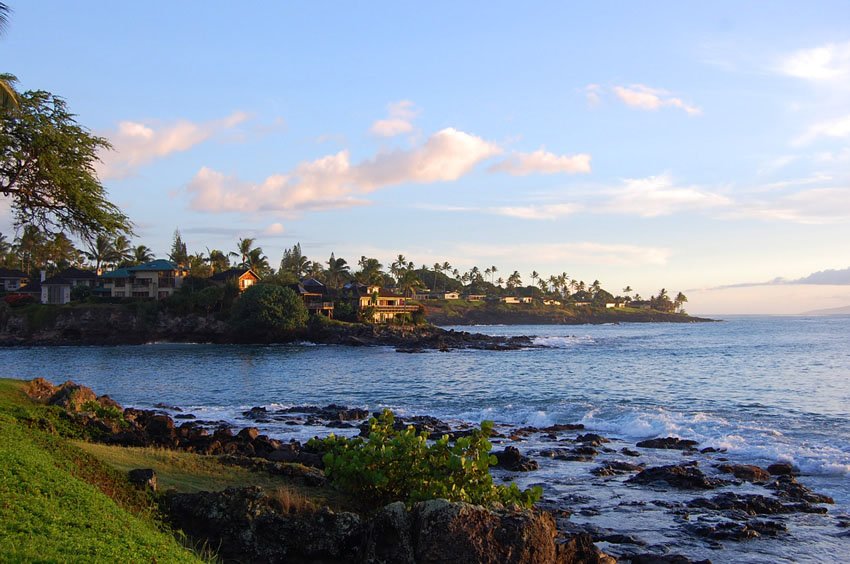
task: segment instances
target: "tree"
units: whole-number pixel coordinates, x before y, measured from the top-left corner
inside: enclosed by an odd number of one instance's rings
[[[169,255],[170,260],[178,265],[186,265],[188,262],[188,256],[187,245],[182,239],[179,229],[175,229],[171,251]]]
[[[302,299],[291,289],[276,285],[268,284],[258,284],[250,287],[241,295],[234,306],[231,323],[238,334],[253,338],[259,337],[263,340],[273,339],[305,327],[308,319],[308,313]]]
[[[142,264],[152,261],[154,257],[152,250],[148,247],[144,245],[139,245],[132,249],[132,261],[135,265]]]
[[[682,292],[678,292],[676,296],[673,301],[674,306],[675,310],[679,312],[683,312],[683,304],[689,302],[687,298]]]
[[[99,234],[89,244],[89,251],[83,253],[89,260],[95,263],[95,269],[99,271],[102,265],[115,262],[116,255],[112,240],[105,234]]]
[[[251,249],[246,258],[245,267],[251,269],[261,278],[271,273],[271,268],[268,262],[268,258],[264,255],[261,247],[258,247]]]
[[[402,275],[398,283],[398,287],[404,294],[409,296],[414,293],[416,289],[421,288],[423,285],[420,279],[414,270],[406,270]]]
[[[229,253],[230,256],[241,257],[241,261],[240,266],[244,268],[247,264],[248,258],[255,240],[254,238],[240,238],[237,245],[237,251]]]
[[[93,135],[86,129],[78,124],[62,99],[44,91],[30,91],[21,95],[19,109],[0,111],[0,195],[9,198],[16,225],[33,225],[47,232],[70,232],[89,240],[99,234],[131,233],[131,222],[115,205],[108,201],[106,192],[96,175],[94,167],[100,151],[110,148],[109,142],[104,138]]]
[[[133,255],[133,250],[129,241],[125,235],[118,235],[114,240],[112,244],[114,251],[114,261],[121,265],[125,265],[132,261]]]
[[[208,278],[211,274],[211,268],[203,254],[204,253],[196,253],[188,256],[187,260],[185,264],[189,271],[190,276],[198,278]]]
[[[11,109],[19,107],[18,95],[14,88],[14,84],[17,79],[12,75],[3,73],[0,77],[0,109]],[[8,23],[8,16],[11,11],[5,3],[0,3],[0,35],[4,34]]]
[[[308,258],[302,254],[300,243],[296,243],[291,249],[285,249],[280,265],[280,270],[291,272],[295,277],[299,279],[303,277],[310,262]]]
[[[5,265],[7,263],[12,247],[6,238],[7,237],[0,232],[0,264]]]
[[[521,276],[518,271],[514,271],[508,278],[506,283],[509,290],[512,290],[522,285]]]
[[[332,288],[338,288],[340,284],[341,279],[348,274],[350,268],[344,258],[335,258],[333,251],[327,263],[328,267],[326,271],[327,284]]]
[[[208,248],[208,257],[207,259],[213,273],[225,271],[231,266],[227,255],[220,250],[216,249],[210,250]]]
[[[360,283],[370,285],[382,285],[384,275],[381,270],[383,265],[376,258],[370,258],[362,255],[358,263],[360,269],[355,275],[355,279]]]
[[[536,284],[536,280],[539,278],[539,273],[535,270],[531,273],[532,285],[532,297],[533,299],[534,291],[534,284]]]

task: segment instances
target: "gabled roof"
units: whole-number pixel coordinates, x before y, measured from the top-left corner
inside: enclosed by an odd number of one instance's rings
[[[126,270],[130,272],[159,271],[173,271],[178,269],[178,266],[173,262],[163,259],[158,259],[141,265],[130,267]]]
[[[309,290],[301,283],[295,284],[290,284],[286,286],[291,289],[300,296],[319,296],[323,295],[319,292],[313,292]]]
[[[80,280],[97,280],[97,274],[92,271],[82,270],[74,267],[70,267],[49,278],[42,282],[42,285],[71,285]]]
[[[0,278],[6,279],[13,278],[18,278],[16,279],[25,278],[29,278],[29,276],[21,270],[15,269],[0,268]]]
[[[259,280],[259,277],[250,268],[230,268],[230,269],[219,272],[211,276],[209,280],[216,281],[224,281],[236,278],[240,278],[246,274],[250,273]]]
[[[324,288],[325,284],[315,278],[311,277],[308,277],[301,280],[301,284],[306,288],[314,287],[317,288]]]
[[[113,279],[128,278],[130,277],[130,273],[128,268],[120,268],[113,271],[104,273],[101,276],[101,278],[106,279]]]

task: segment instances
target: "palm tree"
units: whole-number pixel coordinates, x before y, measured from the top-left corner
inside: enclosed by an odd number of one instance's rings
[[[14,84],[18,81],[13,74],[0,74],[0,108],[4,109],[19,108],[19,100],[17,92],[15,91]],[[8,23],[8,16],[11,11],[5,3],[0,3],[0,35],[4,34]]]
[[[94,241],[89,242],[89,252],[82,253],[91,261],[95,261],[95,270],[100,271],[103,264],[111,263],[115,261],[115,249],[112,242],[106,234],[98,234]]]
[[[397,282],[399,281],[403,273],[408,267],[408,262],[406,258],[403,254],[399,254],[394,262],[390,265],[390,271],[394,278],[396,278]]]
[[[522,284],[521,280],[521,276],[518,271],[514,271],[507,279],[507,287],[509,290],[513,290]]]
[[[348,273],[350,268],[344,258],[335,258],[333,251],[327,263],[328,267],[326,271],[328,285],[334,288],[339,288],[340,279]]]
[[[539,277],[539,273],[535,270],[531,273],[532,283],[532,299],[534,296],[534,286],[536,283],[536,281]]]
[[[493,278],[495,277],[496,272],[498,272],[498,270],[496,266],[492,266],[490,267],[491,277],[491,283],[493,282]]]
[[[622,291],[625,296],[626,302],[631,301],[631,297],[628,295],[633,292],[633,290],[628,284]]]
[[[421,287],[422,283],[415,271],[409,269],[404,272],[398,283],[398,286],[405,295],[412,296],[416,289]]]
[[[241,257],[240,267],[245,268],[248,263],[248,258],[252,250],[255,239],[253,238],[240,238],[237,245],[237,251],[228,253],[230,256]]]
[[[11,244],[7,240],[5,236],[0,232],[0,264],[5,264],[7,257],[11,250]]]
[[[496,283],[500,288],[505,281],[504,280],[502,277],[500,277],[496,280]]]
[[[123,235],[118,235],[112,243],[114,251],[114,261],[118,263],[123,264],[130,262],[133,257],[133,250],[129,240]]]
[[[132,249],[132,262],[137,265],[146,263],[151,261],[154,259],[154,255],[151,249],[145,245],[138,245]]]
[[[441,268],[441,264],[439,263],[435,263],[433,267],[434,271],[434,280],[433,291],[436,292],[437,280],[438,273],[440,272]]]
[[[673,302],[676,311],[681,312],[683,307],[684,303],[688,302],[687,298],[682,292],[678,292],[678,293]]]
[[[208,255],[207,260],[209,263],[213,273],[221,272],[226,270],[230,267],[229,258],[223,251],[217,249],[207,250]]]
[[[244,266],[254,271],[258,276],[262,277],[269,273],[270,269],[270,266],[268,262],[268,258],[264,255],[261,247],[251,248],[248,254]]]

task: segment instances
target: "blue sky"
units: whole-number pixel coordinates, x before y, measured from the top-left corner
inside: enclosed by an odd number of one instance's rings
[[[628,284],[646,296],[662,286],[689,294],[691,312],[797,311],[850,304],[850,285],[776,285],[717,290],[707,288],[806,276],[815,271],[850,267],[850,30],[850,6],[846,2],[668,3],[587,5],[541,2],[531,7],[499,2],[369,3],[256,4],[247,9],[219,3],[9,2],[14,12],[0,47],[7,71],[18,75],[22,89],[45,89],[65,97],[81,123],[112,140],[116,150],[105,156],[100,172],[110,194],[137,224],[137,240],[166,255],[174,228],[180,228],[192,251],[233,248],[238,237],[255,236],[275,266],[284,248],[298,241],[311,259],[326,260],[331,251],[353,263],[364,253],[387,263],[400,252],[418,264],[448,261],[460,269],[497,265],[501,273],[562,273],[618,290]]]

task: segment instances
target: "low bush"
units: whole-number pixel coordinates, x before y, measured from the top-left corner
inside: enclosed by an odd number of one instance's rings
[[[8,304],[12,307],[20,307],[25,305],[37,303],[34,297],[28,294],[20,294],[12,293],[14,294],[9,294],[3,297],[3,301]]]
[[[369,435],[365,439],[361,437],[349,438],[332,435],[324,439],[312,439],[307,445],[324,453],[325,472],[335,485],[363,500],[365,504],[376,507],[395,501],[403,501],[409,505],[415,502],[438,498],[484,505],[498,503],[531,507],[543,494],[538,486],[522,492],[514,483],[509,486],[495,485],[488,468],[497,461],[490,453],[491,445],[487,439],[492,431],[492,422],[485,421],[467,437],[459,438],[452,445],[447,435],[429,444],[427,433],[417,433],[412,426],[396,430],[393,413],[385,409],[381,416],[369,419]]]

